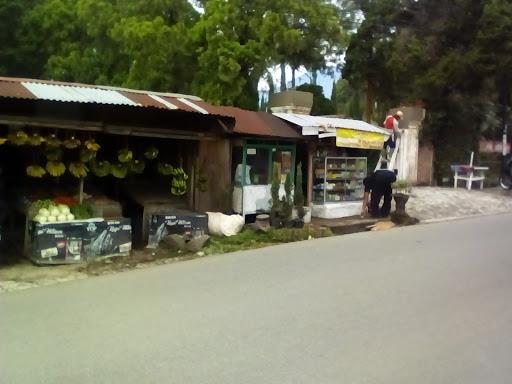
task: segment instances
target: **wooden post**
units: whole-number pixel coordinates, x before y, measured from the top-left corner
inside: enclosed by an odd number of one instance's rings
[[[314,171],[313,168],[313,159],[314,151],[315,149],[313,144],[309,143],[308,142],[307,149],[307,154],[308,158],[307,167],[307,204],[309,207],[313,200],[313,181],[314,183],[313,176]]]
[[[81,204],[83,203],[84,193],[84,178],[82,177],[79,182],[79,203]]]

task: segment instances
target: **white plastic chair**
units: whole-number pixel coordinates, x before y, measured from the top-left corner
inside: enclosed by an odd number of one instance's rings
[[[483,186],[485,178],[485,171],[489,170],[489,167],[485,167],[473,166],[474,158],[474,152],[471,152],[470,161],[469,165],[452,165],[451,167],[454,174],[454,188],[458,188],[458,181],[461,180],[466,181],[466,189],[471,190],[473,182],[478,181],[480,182],[480,189],[483,189]]]

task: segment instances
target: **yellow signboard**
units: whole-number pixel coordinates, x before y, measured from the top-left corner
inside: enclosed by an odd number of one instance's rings
[[[383,148],[384,143],[385,139],[385,135],[380,133],[359,131],[347,129],[336,129],[336,146],[339,147],[360,148],[365,149],[374,149],[379,150]]]

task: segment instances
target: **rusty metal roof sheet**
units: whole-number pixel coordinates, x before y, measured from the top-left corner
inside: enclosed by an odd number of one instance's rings
[[[167,110],[177,110],[205,114],[223,115],[214,107],[195,96],[171,93],[144,91],[116,87],[51,81],[44,80],[0,77],[0,97],[65,102],[86,103],[133,106],[147,108],[155,108]]]
[[[5,97],[13,98],[30,99],[37,99],[37,97],[24,87],[18,82],[9,81],[5,80],[0,80],[0,96]]]
[[[280,119],[266,112],[257,112],[245,110],[234,107],[216,107],[210,106],[211,113],[214,113],[234,117],[236,121],[233,133],[259,136],[292,139],[301,139],[302,137],[298,132]]]

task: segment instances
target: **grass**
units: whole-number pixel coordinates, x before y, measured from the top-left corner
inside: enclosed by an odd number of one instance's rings
[[[278,244],[312,239],[317,238],[333,236],[333,234],[328,228],[316,228],[308,226],[301,229],[294,228],[272,229],[266,232],[258,231],[248,228],[236,235],[231,237],[212,237],[207,246],[202,250],[206,255],[217,254],[239,251],[243,250],[256,249]]]

